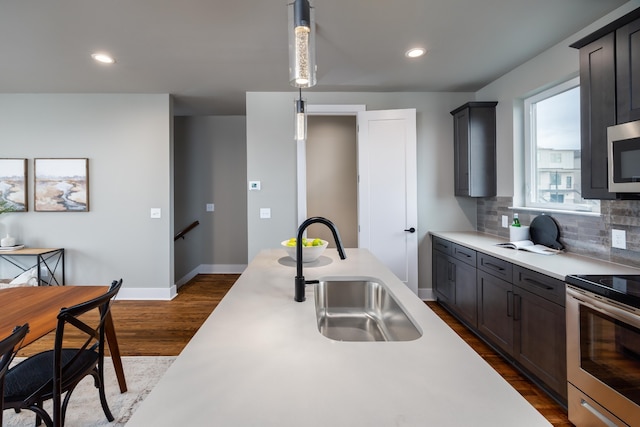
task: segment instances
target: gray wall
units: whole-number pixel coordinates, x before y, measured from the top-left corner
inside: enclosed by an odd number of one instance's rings
[[[175,117],[175,225],[176,233],[194,221],[199,221],[200,225],[187,234],[184,239],[175,241],[175,279],[179,286],[197,274],[218,272],[225,273],[242,271],[247,262],[247,230],[246,134],[246,120],[244,116],[219,116],[215,117]],[[214,203],[214,212],[206,212],[206,203]]]
[[[431,287],[431,247],[428,232],[432,230],[473,230],[476,226],[476,202],[471,199],[453,197],[453,139],[452,120],[449,111],[475,98],[472,93],[325,93],[305,92],[305,96],[310,104],[364,104],[368,110],[416,108],[417,114],[418,223],[419,242],[419,288],[426,289]],[[252,259],[261,249],[278,247],[280,242],[289,236],[294,235],[298,225],[296,218],[296,145],[292,138],[293,120],[292,107],[296,92],[265,93],[247,92],[247,180],[261,180],[262,190],[248,193],[248,260]],[[259,208],[271,208],[272,219],[259,219]]]
[[[124,280],[121,295],[169,298],[173,290],[173,223],[172,218],[173,204],[171,99],[169,95],[23,94],[0,94],[0,153],[3,158],[28,158],[28,212],[3,214],[0,218],[0,233],[10,232],[19,242],[31,247],[64,247],[66,251],[67,282],[71,284],[106,284],[121,276]],[[33,158],[89,158],[89,189],[90,211],[86,213],[33,212]],[[150,208],[162,208],[162,218],[150,219]],[[2,277],[10,274],[3,263]]]

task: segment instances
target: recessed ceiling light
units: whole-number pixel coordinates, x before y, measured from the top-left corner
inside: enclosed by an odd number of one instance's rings
[[[94,53],[90,56],[96,61],[106,64],[111,64],[115,63],[115,59],[109,55],[105,53]]]
[[[413,48],[405,52],[405,56],[409,58],[415,58],[423,56],[426,52],[426,49],[422,48]]]

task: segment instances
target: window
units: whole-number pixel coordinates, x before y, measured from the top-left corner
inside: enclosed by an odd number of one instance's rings
[[[580,94],[578,77],[525,99],[524,105],[525,119],[525,193],[523,199],[526,207],[571,211],[600,212],[600,204],[599,200],[584,200],[581,195],[580,175],[581,171],[580,120]]]

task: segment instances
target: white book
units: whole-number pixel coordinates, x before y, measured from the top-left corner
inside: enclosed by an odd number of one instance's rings
[[[545,255],[554,255],[560,253],[561,251],[539,244],[535,244],[530,240],[524,240],[520,241],[515,241],[504,243],[500,243],[496,244],[496,246],[514,249],[518,250],[522,250]]]

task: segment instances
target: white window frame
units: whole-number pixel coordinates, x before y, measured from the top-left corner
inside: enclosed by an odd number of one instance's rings
[[[552,203],[542,203],[534,202],[534,196],[537,192],[536,176],[537,172],[537,150],[535,134],[535,129],[532,129],[532,123],[535,123],[534,112],[532,105],[551,97],[567,91],[579,86],[579,77],[575,77],[524,99],[524,184],[522,198],[522,203],[524,208],[529,209],[562,212],[571,212],[591,214],[599,214],[599,204],[597,209],[589,210],[585,210],[582,204],[573,206],[569,204],[563,205],[559,208],[558,204]],[[575,188],[575,184],[571,187]]]

